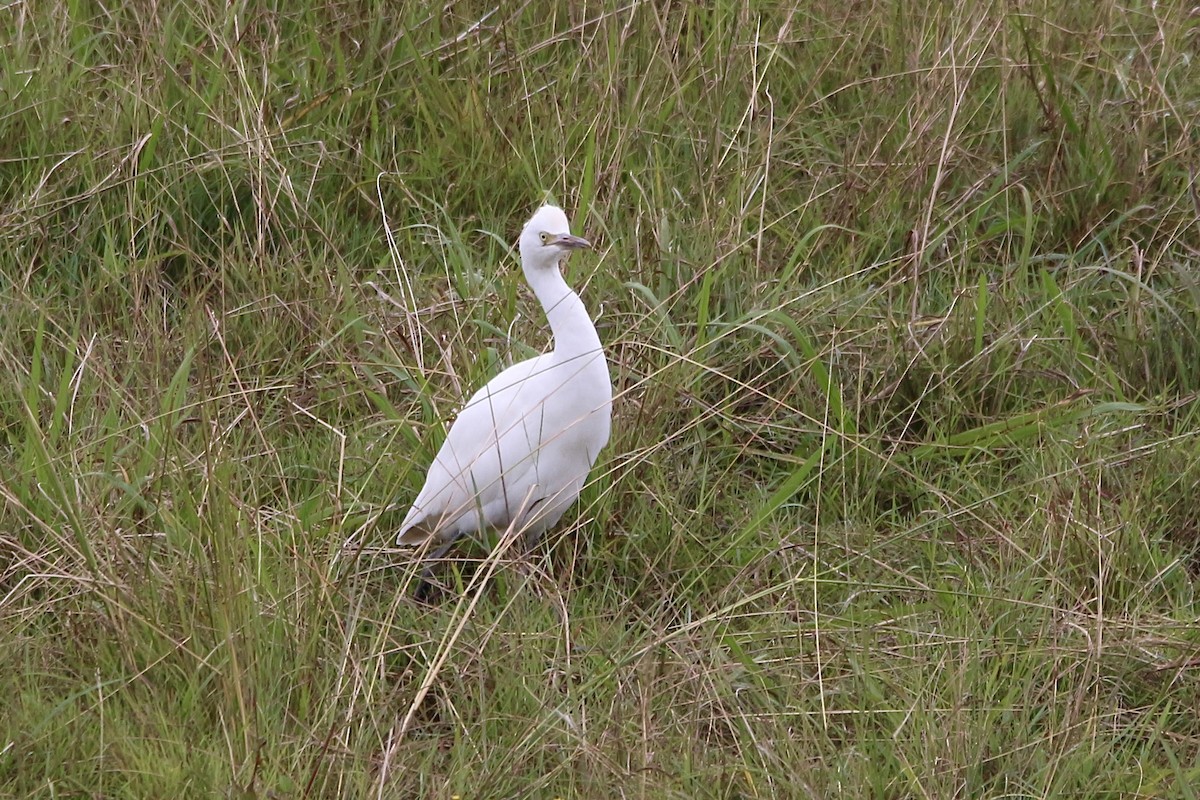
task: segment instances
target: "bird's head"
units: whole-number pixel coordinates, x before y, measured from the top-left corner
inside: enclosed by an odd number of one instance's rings
[[[592,247],[587,240],[570,233],[569,222],[563,210],[553,205],[545,205],[538,210],[523,228],[519,241],[519,248],[525,270],[538,270],[556,268],[567,254],[576,249],[586,249]]]

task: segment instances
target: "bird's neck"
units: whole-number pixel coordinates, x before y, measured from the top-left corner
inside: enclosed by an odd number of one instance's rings
[[[554,338],[554,353],[561,357],[569,358],[600,351],[601,344],[594,325],[581,299],[567,284],[563,278],[560,269],[556,268],[526,274],[528,280],[545,312]]]

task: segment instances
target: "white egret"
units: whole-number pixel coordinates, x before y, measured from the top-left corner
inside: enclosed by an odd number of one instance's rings
[[[608,366],[597,331],[580,297],[565,283],[560,266],[572,249],[591,248],[588,241],[570,233],[568,218],[560,208],[546,204],[536,212],[523,229],[518,243],[524,274],[546,314],[553,336],[553,348],[543,355],[509,366],[474,394],[460,412],[429,469],[423,487],[403,521],[397,539],[397,545],[442,544],[433,557],[440,558],[460,535],[488,529],[516,529],[530,546],[573,505],[598,454],[610,437],[612,389]]]

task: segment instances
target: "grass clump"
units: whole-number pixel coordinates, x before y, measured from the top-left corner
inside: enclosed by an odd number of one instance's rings
[[[764,4],[449,4],[437,14],[416,6],[303,2],[270,11],[219,3],[110,9],[53,0],[4,7],[0,129],[0,499],[0,792],[6,796],[687,797],[1192,796],[1200,753],[1197,607],[1198,353],[1195,18],[1160,4]],[[540,310],[515,277],[509,243],[528,212],[549,195],[565,205],[599,251],[570,265],[608,348],[617,390],[615,435],[578,507],[523,573],[503,558],[463,574],[464,590],[433,609],[410,601],[416,565],[390,545],[396,510],[413,496],[442,425],[473,386],[546,343]]]

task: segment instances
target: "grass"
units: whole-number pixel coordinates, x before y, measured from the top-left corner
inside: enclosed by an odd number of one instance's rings
[[[102,5],[18,0],[0,8],[0,304],[0,697],[0,795],[15,797],[1195,797],[1200,779],[1200,558],[1200,340],[1197,18],[1165,3],[764,3],[414,4],[302,2],[264,10],[240,3]],[[522,573],[501,550],[437,608],[410,600],[416,565],[389,542],[456,405],[502,365],[547,345],[541,311],[520,280],[509,245],[529,211],[550,195],[599,248],[570,266],[607,346],[617,390],[614,436],[579,504]]]

